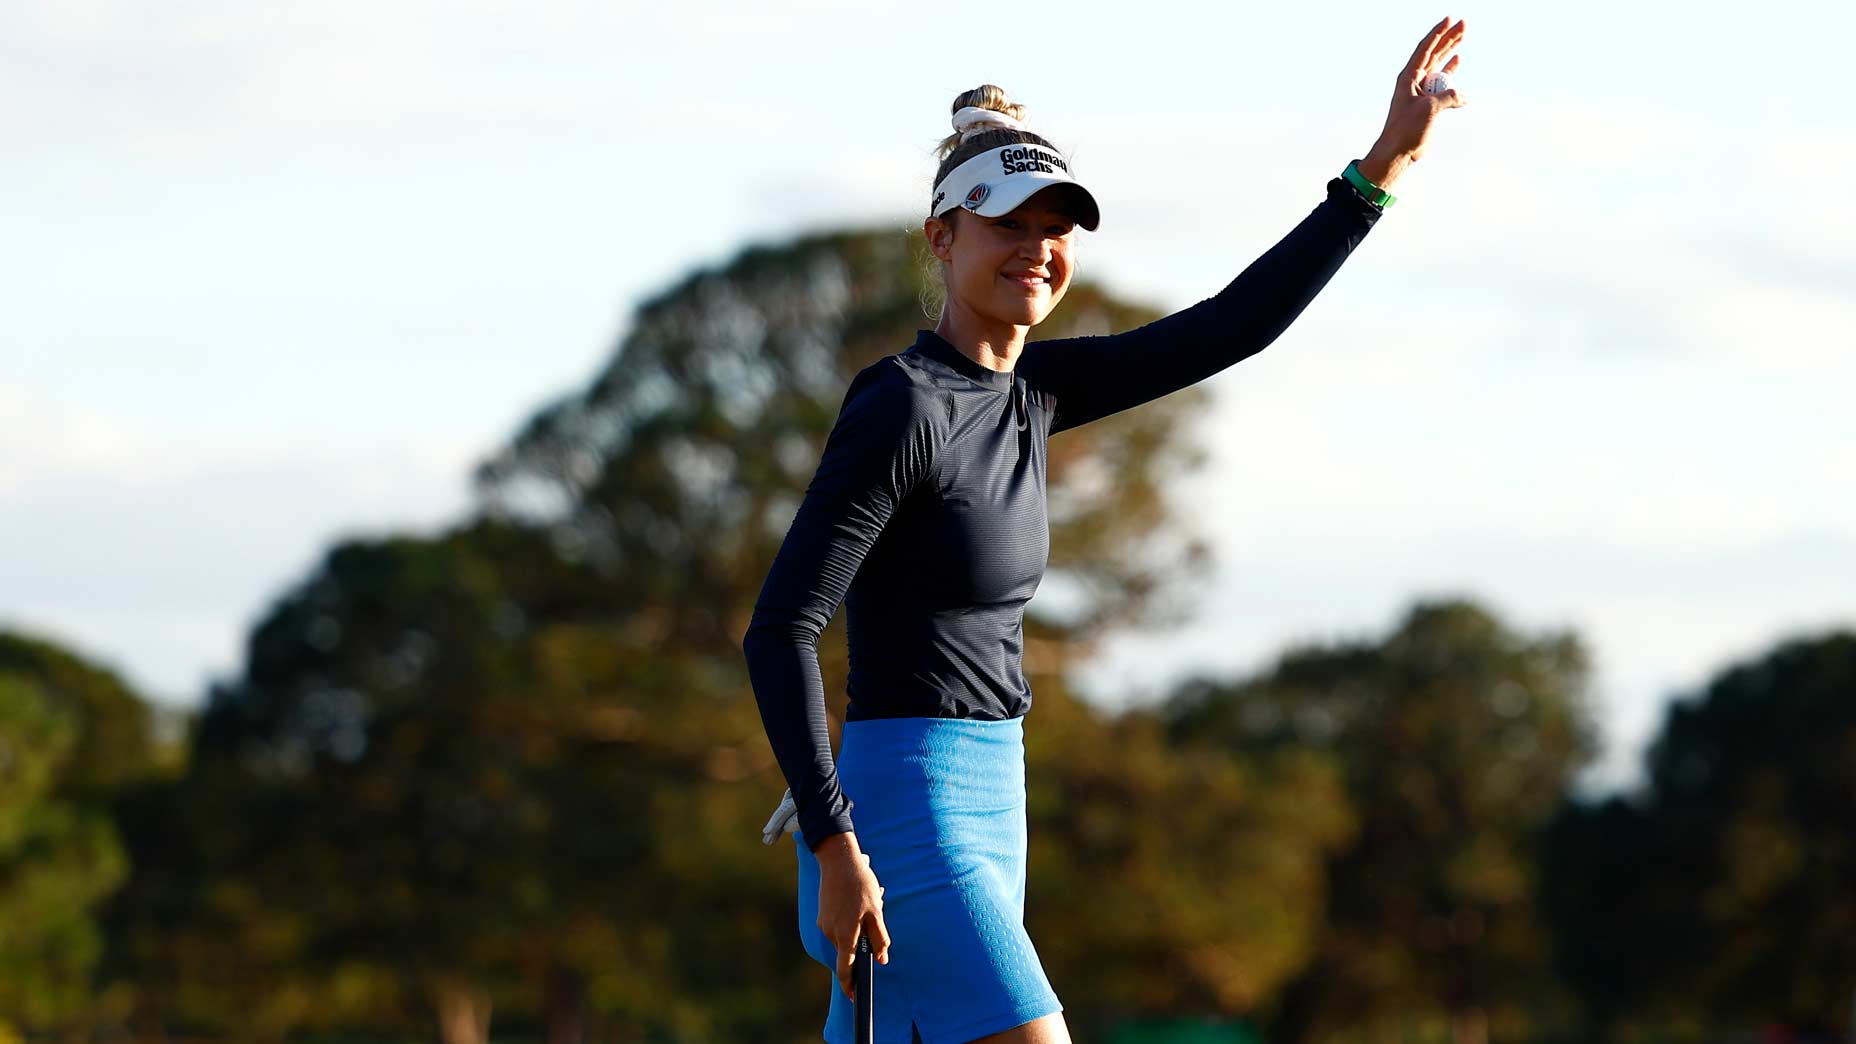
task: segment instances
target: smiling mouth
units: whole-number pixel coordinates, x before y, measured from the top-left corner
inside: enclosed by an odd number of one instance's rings
[[[1007,275],[1003,277],[1016,284],[1027,288],[1031,288],[1042,285],[1048,285],[1049,281],[1048,277],[1032,275]]]

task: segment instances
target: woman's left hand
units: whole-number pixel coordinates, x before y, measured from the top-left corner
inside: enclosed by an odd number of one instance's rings
[[[1421,40],[1407,65],[1399,75],[1386,122],[1378,140],[1361,163],[1361,172],[1383,189],[1409,165],[1421,157],[1428,143],[1433,124],[1439,112],[1466,104],[1454,87],[1439,94],[1427,94],[1422,86],[1434,72],[1456,73],[1461,56],[1450,56],[1464,38],[1465,23],[1459,19],[1452,27],[1447,16]]]

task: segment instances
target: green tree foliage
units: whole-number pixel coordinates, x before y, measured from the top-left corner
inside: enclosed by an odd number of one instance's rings
[[[86,741],[86,712],[94,706],[77,697],[99,695],[105,675],[46,643],[3,634],[0,653],[14,654],[0,670],[0,1034],[12,1025],[41,1028],[67,1025],[87,1012],[92,996],[91,973],[103,950],[95,915],[97,906],[124,878],[127,867],[118,838],[104,808],[66,795],[73,789],[94,797],[99,780],[112,775],[106,767],[85,762],[99,747]],[[34,665],[49,664],[70,687],[58,691],[41,682]]]
[[[1644,1030],[1701,1037],[1703,1025],[1753,1027],[1778,1022],[1829,1036],[1847,1030],[1856,976],[1856,720],[1856,635],[1844,632],[1789,641],[1756,660],[1730,666],[1693,698],[1673,705],[1649,754],[1647,788],[1637,799],[1569,809],[1556,838],[1552,892],[1568,926],[1563,955],[1570,975],[1593,1002],[1594,1035],[1621,1040]]]
[[[552,811],[544,797],[562,760],[545,741],[559,703],[530,684],[527,614],[506,589],[494,542],[458,532],[441,538],[349,542],[333,549],[315,575],[286,595],[252,633],[243,677],[215,689],[197,734],[193,780],[238,815],[246,830],[204,838],[219,882],[207,904],[232,930],[219,937],[237,945],[205,950],[194,983],[223,982],[224,963],[233,962],[267,1031],[275,1034],[365,1014],[423,1024],[428,1013],[467,1038],[493,1000],[492,989],[519,987],[520,939],[547,919]]]
[[[118,675],[50,642],[22,634],[0,631],[0,673],[31,680],[49,702],[72,719],[72,748],[59,760],[55,784],[61,796],[80,799],[105,798],[117,787],[146,778],[154,768],[149,708]]]
[[[0,922],[9,925],[0,938],[7,940],[6,971],[0,974],[0,1018],[12,1017],[24,1024],[73,1028],[92,1020],[110,1020],[122,998],[99,983],[108,980],[114,961],[104,943],[115,936],[109,914],[129,870],[119,823],[129,820],[130,794],[158,776],[149,706],[116,673],[46,639],[0,630],[0,687],[5,687],[9,728],[35,735],[29,742],[14,732],[5,745],[24,754],[6,758],[10,769],[28,774],[12,777],[5,802],[15,830],[0,848]]]
[[[154,737],[153,708],[114,672],[51,641],[21,633],[0,631],[0,682],[32,692],[56,735],[34,754],[51,773],[31,815],[47,832],[35,836],[34,851],[49,860],[8,878],[23,909],[34,911],[53,936],[0,933],[27,946],[50,946],[56,955],[34,960],[38,975],[0,976],[33,1000],[34,1017],[71,1029],[86,1021],[107,1025],[125,1012],[132,991],[121,988],[121,979],[131,974],[119,943],[124,937],[116,918],[125,903],[134,835],[150,821],[142,815],[145,794],[173,772],[174,751],[164,752]],[[53,884],[65,890],[62,898],[23,896]],[[19,704],[13,710],[30,718],[36,714]]]
[[[1588,657],[1572,635],[1518,636],[1474,603],[1444,601],[1417,605],[1384,641],[1335,643],[1290,650],[1265,676],[1233,686],[1197,682],[1178,695],[1169,710],[1173,742],[1250,751],[1305,747],[1328,754],[1341,766],[1358,830],[1328,866],[1326,920],[1313,959],[1285,990],[1276,1007],[1274,1040],[1301,1041],[1373,1039],[1430,1023],[1445,1027],[1458,1041],[1482,1039],[1491,1024],[1524,1032],[1531,1010],[1548,1010],[1560,997],[1540,972],[1550,943],[1536,906],[1535,866],[1541,835],[1572,774],[1589,758],[1593,743],[1586,708]]]
[[[1338,764],[1328,755],[1305,747],[1244,751],[1174,744],[1157,714],[1137,710],[1109,719],[1077,701],[1054,679],[1034,679],[1040,695],[1026,727],[1029,833],[1028,927],[1074,1027],[1102,1027],[1129,1016],[1246,1014],[1258,1010],[1309,958],[1321,920],[1325,860],[1349,836],[1353,823]]]

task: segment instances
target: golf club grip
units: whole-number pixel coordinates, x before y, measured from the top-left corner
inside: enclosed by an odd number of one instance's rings
[[[874,1016],[873,1008],[874,962],[870,941],[867,932],[860,934],[853,963],[854,1031],[856,1044],[873,1044]]]

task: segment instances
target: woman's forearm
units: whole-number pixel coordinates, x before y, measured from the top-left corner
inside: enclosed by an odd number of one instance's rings
[[[1016,366],[1032,389],[1055,396],[1055,414],[1049,430],[1054,434],[1133,407],[1190,386],[1266,348],[1303,311],[1383,213],[1342,177],[1334,177],[1326,184],[1326,198],[1280,240],[1254,260],[1216,295],[1144,326],[1118,334],[1038,341],[1027,344]]]
[[[773,753],[794,799],[800,831],[814,847],[820,840],[851,829],[851,803],[839,786],[830,746],[822,678],[817,659],[818,624],[800,614],[758,605],[742,643],[750,682]]]

